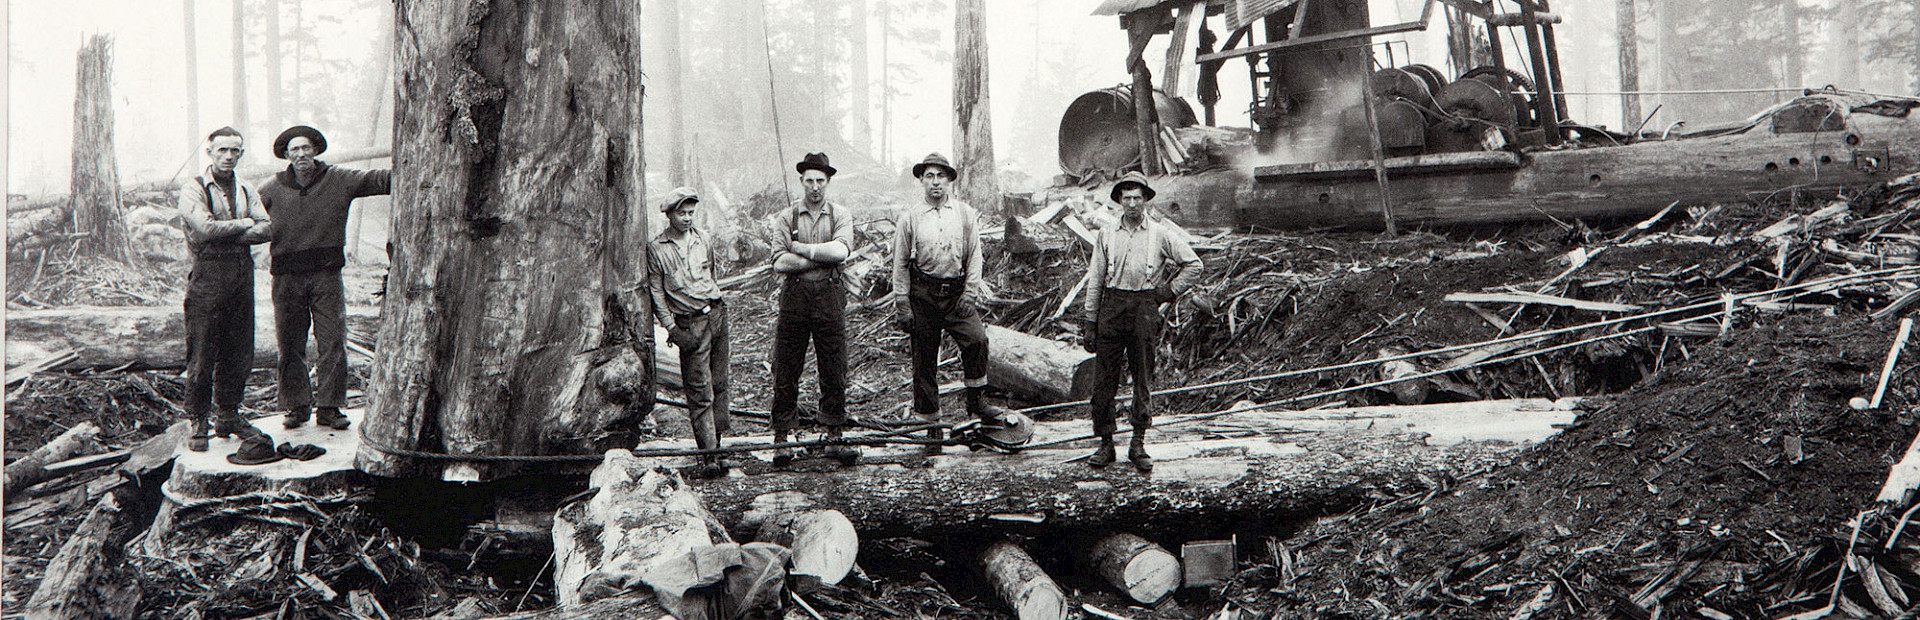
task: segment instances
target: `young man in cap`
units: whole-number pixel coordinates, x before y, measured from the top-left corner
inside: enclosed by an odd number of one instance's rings
[[[181,181],[176,202],[184,221],[185,236],[194,259],[184,302],[184,320],[188,342],[186,409],[193,426],[188,445],[192,451],[208,451],[210,434],[221,437],[236,436],[244,442],[228,460],[248,465],[277,459],[272,439],[241,418],[238,413],[252,361],[254,322],[253,267],[250,245],[269,241],[272,223],[258,191],[235,174],[237,163],[244,153],[244,139],[236,129],[224,127],[209,134],[206,151],[212,162],[203,174]],[[208,417],[210,408],[217,409],[210,429]]]
[[[1133,429],[1128,458],[1141,473],[1152,470],[1151,456],[1145,451],[1145,435],[1151,423],[1150,394],[1155,352],[1163,322],[1159,306],[1192,288],[1202,269],[1196,254],[1186,242],[1146,216],[1145,209],[1156,193],[1142,174],[1133,171],[1115,184],[1109,197],[1122,206],[1122,216],[1115,225],[1099,231],[1090,262],[1085,299],[1085,324],[1092,328],[1083,332],[1083,345],[1096,355],[1096,378],[1091,399],[1092,419],[1101,444],[1087,462],[1098,469],[1115,461],[1114,434],[1116,430],[1114,398],[1123,375],[1132,375],[1134,398],[1128,417]]]
[[[959,173],[941,154],[933,153],[911,170],[924,189],[924,200],[905,209],[896,220],[892,261],[892,281],[896,324],[911,337],[913,410],[923,423],[938,421],[939,405],[936,365],[942,331],[952,336],[959,348],[968,411],[985,423],[1000,425],[1000,415],[984,403],[989,345],[978,304],[990,295],[982,276],[982,252],[977,235],[977,214],[971,206],[951,196],[951,188]],[[929,430],[929,439],[943,440],[945,431],[937,428]],[[928,444],[928,455],[940,453],[940,445]]]
[[[820,394],[818,421],[825,425],[828,440],[840,438],[847,421],[846,407],[847,365],[845,338],[845,308],[847,292],[839,265],[848,258],[853,242],[851,219],[841,206],[826,199],[826,191],[836,171],[824,153],[808,153],[795,167],[804,189],[803,200],[776,215],[774,221],[783,226],[784,239],[774,239],[777,250],[772,270],[783,275],[772,354],[773,386],[771,421],[775,443],[787,443],[797,424],[798,385],[810,341],[815,350]],[[829,446],[827,455],[845,461],[857,460],[858,452],[848,446]],[[795,456],[791,450],[782,449],[774,455],[775,466],[787,466]]]
[[[351,424],[344,414],[346,377],[344,288],[341,273],[345,263],[346,228],[351,204],[355,198],[390,194],[390,170],[365,170],[335,167],[316,158],[327,150],[327,141],[318,129],[302,125],[286,129],[274,141],[274,155],[291,163],[261,188],[262,201],[275,220],[271,253],[272,295],[279,355],[277,396],[286,413],[283,426],[293,429],[304,424],[317,408],[317,424],[345,430]],[[316,343],[317,392],[310,378],[306,354],[309,327]]]
[[[693,188],[683,187],[671,190],[661,206],[670,226],[654,238],[648,253],[650,291],[657,320],[668,330],[669,339],[678,347],[681,376],[691,428],[698,449],[716,449],[729,428],[728,368],[729,356],[727,311],[717,281],[718,264],[710,237],[694,227],[695,205],[700,201]],[[718,454],[701,455],[696,474],[709,477],[725,474]]]

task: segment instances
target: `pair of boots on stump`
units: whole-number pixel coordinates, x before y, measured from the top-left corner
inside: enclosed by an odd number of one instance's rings
[[[1135,424],[1129,442],[1128,461],[1142,473],[1150,473],[1153,467],[1151,457],[1145,449],[1145,436],[1150,424]],[[1089,465],[1095,468],[1103,468],[1115,461],[1117,456],[1112,430],[1100,433],[1099,446],[1088,460]]]
[[[205,414],[192,418],[192,434],[188,441],[188,449],[195,452],[209,451],[211,437],[225,438],[231,436],[241,439],[242,445],[234,453],[228,456],[228,461],[242,465],[255,465],[279,460],[277,450],[271,437],[239,416],[238,411],[224,410],[213,414],[211,421]]]
[[[316,413],[316,424],[329,427],[339,431],[349,428],[351,421],[336,407],[324,407],[317,407],[317,411],[311,411],[305,407],[299,407],[291,409],[286,413],[283,422],[283,427],[287,429],[297,428],[305,424],[312,415]]]

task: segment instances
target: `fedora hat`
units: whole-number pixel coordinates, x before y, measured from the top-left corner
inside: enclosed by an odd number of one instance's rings
[[[327,141],[320,131],[310,126],[298,125],[289,128],[282,132],[275,140],[273,144],[273,153],[277,158],[287,159],[286,150],[291,139],[298,137],[307,137],[315,148],[315,156],[327,151]]]
[[[802,174],[809,169],[819,170],[831,177],[838,173],[836,169],[830,165],[828,156],[822,152],[813,152],[804,156],[803,160],[795,164],[795,171]]]
[[[937,166],[945,169],[950,176],[957,179],[958,175],[958,170],[953,166],[949,162],[944,156],[936,152],[930,154],[921,162],[912,167],[913,176],[917,178],[923,175],[926,168],[932,166]]]
[[[1140,187],[1146,200],[1150,201],[1155,197],[1156,191],[1149,185],[1146,176],[1136,170],[1128,173],[1115,183],[1110,192],[1110,198],[1116,203],[1120,202],[1120,195],[1125,186],[1134,185]]]

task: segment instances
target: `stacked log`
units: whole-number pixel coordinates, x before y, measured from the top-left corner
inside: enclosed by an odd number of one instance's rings
[[[1014,609],[1019,620],[1062,620],[1068,616],[1066,597],[1061,589],[1026,551],[1009,541],[1001,541],[988,546],[978,558],[979,569],[1003,603]]]
[[[1139,603],[1152,605],[1181,586],[1181,564],[1176,556],[1162,547],[1139,536],[1127,533],[1119,533],[1104,538],[1095,543],[1087,553],[1087,563],[1091,571],[1107,583]]]

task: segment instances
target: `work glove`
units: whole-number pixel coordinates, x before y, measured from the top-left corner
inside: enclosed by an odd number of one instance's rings
[[[907,334],[911,334],[912,323],[912,316],[909,308],[904,304],[896,304],[893,316],[893,325],[901,332]]]
[[[1076,320],[1079,326],[1081,346],[1088,353],[1096,353],[1096,324],[1094,320],[1085,318],[1081,318]]]

